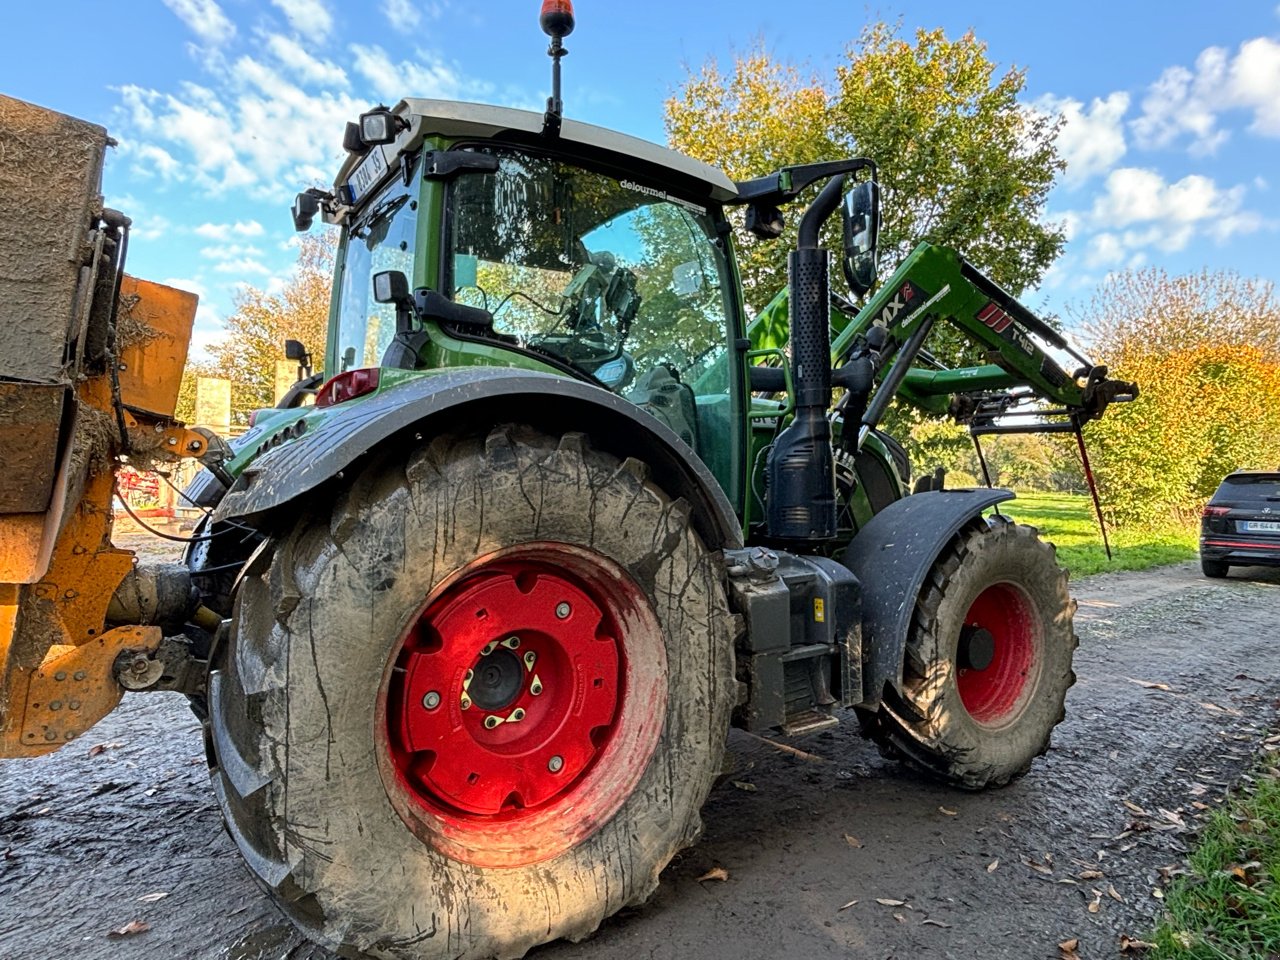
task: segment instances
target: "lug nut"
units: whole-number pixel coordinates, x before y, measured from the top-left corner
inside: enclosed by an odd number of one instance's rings
[[[556,606],[555,613],[558,619],[568,619],[572,609],[570,604],[566,601],[562,601]]]
[[[554,755],[548,762],[548,770],[552,773],[558,773],[563,767],[564,762],[562,757],[558,755]]]
[[[473,705],[470,697],[464,693],[460,699],[460,706],[462,710],[467,710]]]
[[[502,645],[507,648],[512,650],[517,649],[521,643],[519,636],[512,636],[503,641],[502,640]]]
[[[524,654],[523,661],[528,671],[532,671],[537,658],[535,653],[532,651],[528,651]]]
[[[543,691],[543,686],[539,677],[535,675],[530,685],[530,693],[534,696],[539,696]]]
[[[504,721],[495,715],[489,715],[484,720],[483,724],[486,729],[491,730],[495,728]]]
[[[525,716],[525,712],[523,708],[515,708],[507,719],[507,722],[518,722],[523,720]]]
[[[429,691],[423,698],[423,706],[429,710],[433,710],[437,708],[441,701],[440,694],[436,691]]]

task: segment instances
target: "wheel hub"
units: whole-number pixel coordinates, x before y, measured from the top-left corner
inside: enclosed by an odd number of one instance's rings
[[[454,823],[517,819],[572,795],[613,737],[621,709],[625,660],[616,599],[566,571],[542,562],[513,560],[485,567],[458,581],[431,602],[407,632],[389,682],[387,719],[392,758],[398,774],[414,801]]]
[[[460,700],[468,696],[475,707],[483,711],[500,711],[509,706],[522,692],[526,674],[521,661],[510,649],[500,647],[491,651],[483,650],[469,673],[470,680],[464,678],[464,693]],[[513,637],[504,642],[518,644],[518,638]]]
[[[1029,679],[1038,668],[1037,660],[1039,648],[1032,602],[1021,589],[1010,583],[997,583],[986,588],[976,597],[966,615],[956,649],[956,684],[961,701],[973,720],[985,726],[999,727],[1011,721],[1022,708]]]

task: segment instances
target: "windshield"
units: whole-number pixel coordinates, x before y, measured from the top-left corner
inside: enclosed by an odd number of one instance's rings
[[[646,376],[659,369],[678,382],[690,384],[722,355],[727,345],[725,292],[729,287],[726,261],[706,210],[652,188],[591,172],[553,158],[494,151],[500,159],[498,172],[460,176],[451,190],[452,299],[493,313],[495,333],[515,339],[522,346],[576,366],[617,392],[639,389]]]
[[[354,368],[379,365],[383,355],[394,336],[396,312],[394,304],[382,304],[373,300],[372,275],[384,270],[399,270],[408,278],[412,278],[418,204],[410,184],[416,184],[416,175],[397,179],[361,212],[347,233],[340,269],[340,303],[337,335],[336,370],[340,372]]]

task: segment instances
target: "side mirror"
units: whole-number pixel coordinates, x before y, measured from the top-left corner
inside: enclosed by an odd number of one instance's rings
[[[316,215],[320,212],[321,206],[320,198],[314,193],[309,190],[297,194],[292,209],[292,214],[294,226],[297,232],[305,232],[310,229]]]
[[[286,359],[298,362],[297,380],[301,381],[312,375],[312,360],[305,346],[301,341],[294,339],[287,339],[284,344],[285,354]]]
[[[877,276],[877,249],[879,218],[879,189],[875,179],[859,182],[845,194],[842,209],[844,254],[842,263],[845,277],[855,297],[862,297],[870,290]]]
[[[402,271],[394,270],[388,270],[374,274],[372,279],[374,300],[379,303],[400,305],[412,302],[407,278]]]

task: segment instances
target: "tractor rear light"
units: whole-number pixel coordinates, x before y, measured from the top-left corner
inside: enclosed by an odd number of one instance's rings
[[[1231,508],[1224,506],[1215,506],[1209,505],[1204,508],[1202,514],[1202,518],[1209,518],[1225,516]]]
[[[346,371],[335,376],[326,382],[316,394],[315,407],[327,407],[371,393],[379,387],[379,368],[360,368]]]

